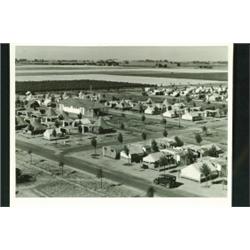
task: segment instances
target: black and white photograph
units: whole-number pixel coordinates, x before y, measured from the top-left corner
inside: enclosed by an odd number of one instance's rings
[[[228,46],[73,46],[15,46],[15,98],[16,176],[16,197],[184,197],[227,197],[228,189],[228,103],[229,93]]]
[[[0,248],[24,250],[71,249],[125,250],[134,249],[152,250],[169,248],[191,250],[229,249],[249,245],[249,166],[249,60],[250,56],[249,31],[249,5],[247,1],[168,1],[164,0],[132,1],[99,0],[85,1],[53,1],[9,0],[1,2],[0,34],[0,128],[1,147],[0,154]]]

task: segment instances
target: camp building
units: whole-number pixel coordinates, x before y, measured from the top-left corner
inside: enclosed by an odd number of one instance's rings
[[[59,110],[73,114],[81,114],[87,117],[92,117],[99,116],[101,113],[105,112],[105,106],[99,103],[84,99],[74,98],[66,98],[68,99],[62,100],[60,101],[59,106]]]

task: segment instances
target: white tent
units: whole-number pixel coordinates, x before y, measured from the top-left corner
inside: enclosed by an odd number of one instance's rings
[[[149,155],[143,158],[143,162],[151,164],[156,163],[158,160],[159,162],[160,157],[164,154],[161,152],[158,152],[150,154]]]
[[[180,177],[188,179],[195,181],[201,182],[204,177],[201,169],[203,164],[206,164],[209,169],[210,169],[211,173],[218,171],[217,166],[216,164],[209,162],[211,161],[204,160],[206,161],[201,160],[200,161],[193,164],[189,165],[181,170],[180,175]]]
[[[201,177],[201,172],[198,164],[197,163],[190,165],[182,169],[181,168],[180,177],[192,180],[199,182],[201,181],[202,175]]]

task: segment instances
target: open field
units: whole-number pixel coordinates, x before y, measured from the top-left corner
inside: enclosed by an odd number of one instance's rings
[[[16,81],[21,82],[30,81],[34,82],[49,81],[70,81],[83,80],[106,81],[111,81],[121,83],[150,84],[161,84],[166,85],[173,84],[191,84],[222,83],[222,84],[227,82],[227,67],[222,68],[208,69],[191,67],[177,68],[136,68],[126,67],[84,66],[77,65],[73,66],[65,66],[56,65],[52,66],[44,65],[30,65],[28,66],[16,66]]]
[[[156,77],[165,78],[176,78],[191,79],[210,80],[227,81],[227,72],[222,70],[204,69],[177,69],[120,69],[107,68],[95,69],[88,69],[84,68],[80,69],[77,67],[76,69],[72,68],[67,68],[50,68],[44,69],[38,68],[26,68],[24,71],[23,67],[20,71],[17,67],[16,76],[17,80],[22,79],[26,76],[43,76],[74,75],[93,75],[100,74],[105,75],[105,74],[109,75],[132,76]]]
[[[220,79],[214,79],[216,77],[211,77],[213,79],[209,79],[208,74],[206,78],[207,79],[199,79],[202,77],[198,75],[191,75],[185,75],[185,79],[183,74],[174,74],[168,73],[168,77],[159,76],[157,77],[152,75],[152,73],[146,76],[136,75],[112,74],[96,73],[92,74],[88,74],[82,73],[73,74],[69,73],[59,74],[51,74],[47,73],[43,75],[22,75],[16,76],[16,81],[18,82],[33,81],[31,82],[54,81],[63,81],[82,80],[105,81],[129,83],[138,84],[148,84],[161,85],[165,86],[173,84],[177,85],[192,84],[196,85],[199,84],[226,84],[228,80],[222,80],[222,77],[220,75]],[[209,75],[213,76],[215,74],[209,74]],[[228,75],[223,73],[221,74]]]
[[[78,171],[70,167],[65,165],[63,169],[63,176],[58,164],[59,163],[44,158],[34,154],[32,154],[32,162],[30,162],[30,157],[26,154],[28,153],[17,148],[16,155],[16,164],[24,173],[28,173],[36,176],[36,180],[37,181],[23,184],[18,184],[16,188],[17,192],[17,197],[107,197],[105,196],[114,197],[128,197],[143,196],[146,194],[134,188],[127,187],[118,183],[115,183],[103,178],[102,187],[99,179],[95,176],[82,171]]]
[[[16,72],[24,72],[29,71],[27,72],[48,71],[74,71],[79,70],[92,73],[95,72],[103,71],[108,72],[124,72],[128,71],[137,72],[145,72],[149,71],[160,72],[172,72],[195,73],[206,72],[210,73],[215,72],[213,73],[220,72],[227,72],[227,65],[216,65],[212,68],[211,69],[199,68],[200,67],[194,65],[189,67],[176,67],[168,68],[150,67],[120,66],[107,66],[85,65],[16,65]]]

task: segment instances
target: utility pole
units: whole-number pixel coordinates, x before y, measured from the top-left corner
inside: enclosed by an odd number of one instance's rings
[[[181,111],[179,109],[179,129],[180,127],[180,123],[181,115]],[[179,94],[179,105],[180,103],[180,92]]]
[[[181,111],[179,111],[179,129],[180,127],[180,123],[181,115]]]

